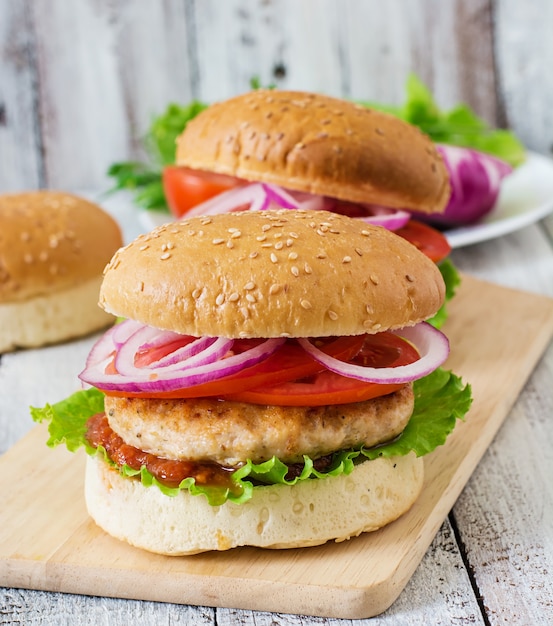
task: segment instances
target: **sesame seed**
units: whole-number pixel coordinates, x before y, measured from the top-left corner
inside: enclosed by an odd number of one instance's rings
[[[215,238],[217,239],[213,239],[212,242],[213,244],[218,245],[224,243],[225,240],[221,238]]]
[[[374,311],[373,307],[369,304],[368,303],[365,307],[367,313],[372,314]]]
[[[220,306],[221,305],[224,303],[225,298],[224,294],[220,293],[216,298],[215,303]]]
[[[278,261],[278,257],[273,253],[271,253],[270,258],[270,259],[273,263],[277,263]]]
[[[139,250],[142,251],[143,251],[149,248],[149,245],[147,244],[143,244],[145,245],[140,246]]]
[[[247,293],[245,297],[247,301],[251,303],[255,303],[256,301],[256,299],[254,295],[250,293]]]
[[[295,232],[291,232],[290,231],[289,236],[294,239],[298,239],[299,235]],[[295,214],[294,217],[297,217]]]
[[[229,249],[233,249],[234,247],[234,243],[230,240],[228,241],[227,242],[226,247]]]
[[[329,136],[328,133],[324,132],[322,132],[318,134],[317,137],[321,139],[327,138]]]
[[[370,280],[373,284],[374,285],[378,285],[379,281],[377,276],[373,275],[370,275]]]
[[[300,304],[303,309],[308,310],[312,308],[312,306],[311,304],[308,300],[304,299],[300,301]]]
[[[269,293],[271,295],[275,295],[280,292],[281,288],[281,285],[275,283],[270,286]]]
[[[359,248],[355,248],[355,251],[358,256],[363,256],[363,253],[361,249]]]
[[[244,289],[249,291],[255,288],[255,283],[252,281],[251,281],[244,285]]]
[[[251,258],[252,259],[257,257],[259,253],[257,251],[253,251],[249,254],[249,258]]]
[[[293,240],[289,238],[289,239],[286,240],[286,245],[287,247],[291,247],[293,244]]]
[[[342,260],[342,263],[346,264],[351,262],[352,259],[351,256],[346,255]]]
[[[291,260],[296,260],[298,258],[298,254],[295,252],[290,252],[288,255],[288,259]]]
[[[370,232],[366,230],[362,230],[361,233],[364,236],[370,236]]]
[[[265,232],[266,232],[271,229],[272,225],[270,224],[264,224],[262,227],[262,231]]]
[[[298,277],[300,272],[299,273],[299,269],[295,266],[292,266],[290,271],[294,276]]]
[[[411,275],[410,274],[406,274],[405,277],[408,282],[414,282],[414,277]]]
[[[310,274],[312,273],[312,269],[310,265],[306,262],[304,265],[304,270],[306,274]]]
[[[160,256],[160,259],[163,260],[169,259],[171,256],[172,255],[168,252],[166,252]]]
[[[283,248],[284,244],[282,241],[277,241],[279,242],[275,243],[274,248],[277,250],[281,250]]]
[[[329,318],[334,321],[338,319],[338,314],[332,310],[329,310],[328,313]]]
[[[259,235],[261,236],[257,236],[256,239],[258,242],[262,242],[266,240],[267,236],[265,235]]]
[[[305,148],[305,144],[301,142],[297,142],[294,149],[301,150]]]
[[[242,234],[241,231],[237,230],[231,234],[231,238],[237,238],[241,237]]]
[[[200,297],[201,293],[202,290],[199,288],[195,288],[192,293],[192,297],[195,299],[197,299]]]
[[[237,292],[233,292],[228,298],[228,299],[230,302],[234,302],[238,300],[239,299],[239,295]]]
[[[381,128],[377,127],[376,129],[375,127],[375,132],[380,135],[384,135],[384,131]]]
[[[262,243],[261,246],[263,248],[272,248],[273,246],[273,244],[269,242],[265,243]]]

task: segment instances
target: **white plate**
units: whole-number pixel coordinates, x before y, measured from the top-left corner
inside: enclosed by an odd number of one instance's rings
[[[518,230],[543,218],[553,211],[553,159],[528,151],[527,160],[503,181],[500,194],[495,207],[485,218],[473,225],[447,230],[445,234],[453,249],[492,239]],[[157,212],[140,211],[142,225],[149,230],[163,223],[170,221],[171,217]]]
[[[444,233],[453,249],[488,240],[516,231],[541,219],[553,211],[553,161],[547,157],[528,151],[527,160],[502,182],[501,191],[496,205],[492,211],[479,222],[472,225],[449,230]]]

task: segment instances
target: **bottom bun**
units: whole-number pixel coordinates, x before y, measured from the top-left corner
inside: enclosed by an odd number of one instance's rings
[[[171,555],[188,555],[211,550],[225,550],[240,546],[254,546],[268,548],[293,548],[320,545],[330,540],[343,541],[367,531],[373,531],[395,520],[410,508],[420,493],[423,481],[423,459],[411,455],[363,462],[349,475],[304,481],[293,486],[275,485],[255,487],[252,499],[243,504],[226,503],[221,506],[210,506],[204,496],[193,496],[184,491],[175,497],[166,496],[156,487],[144,487],[138,480],[123,477],[100,457],[87,457],[85,494],[88,511],[97,524],[109,534],[134,546],[156,553]]]
[[[0,303],[0,352],[6,352],[19,348],[32,348],[64,341],[85,335],[104,328],[114,321],[114,317],[108,314],[98,306],[98,296],[102,277],[98,276],[75,287],[32,298],[22,301]]]

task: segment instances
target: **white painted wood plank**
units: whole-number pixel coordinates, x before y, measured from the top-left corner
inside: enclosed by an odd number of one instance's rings
[[[33,39],[27,12],[27,2],[2,2],[0,6],[0,193],[39,187],[41,183],[41,157],[40,130],[37,125],[36,113],[35,54]]]
[[[185,12],[178,3],[153,3],[143,0],[132,3],[84,0],[69,4],[61,0],[51,0],[43,3],[33,3],[33,14],[36,30],[40,87],[40,109],[45,147],[46,184],[51,187],[90,188],[106,188],[106,170],[112,162],[137,157],[139,143],[154,116],[160,114],[172,100],[183,102],[191,100]]]
[[[520,2],[516,0],[498,0],[496,4],[496,54],[499,86],[505,105],[508,124],[513,127],[527,146],[539,152],[551,154],[553,147],[553,74],[551,70],[553,59],[553,39],[551,35],[551,26],[553,22],[553,4],[547,0],[534,0],[530,2]]]
[[[371,99],[382,102],[401,103],[405,97],[405,80],[410,72],[415,72],[432,90],[440,106],[448,109],[464,101],[490,123],[497,124],[497,119],[492,48],[491,10],[489,0],[438,2],[427,0],[395,0],[384,3],[373,0],[366,2],[349,0],[342,4],[345,23],[342,35],[348,77],[349,91],[345,94],[358,99]]]

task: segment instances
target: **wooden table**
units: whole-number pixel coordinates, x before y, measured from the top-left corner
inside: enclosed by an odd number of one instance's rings
[[[488,450],[434,540],[409,583],[392,607],[375,619],[354,621],[228,609],[199,607],[15,589],[0,589],[0,623],[87,624],[239,624],[246,625],[369,624],[373,626],[475,624],[544,625],[553,623],[553,426],[553,345],[549,346]],[[0,358],[0,454],[7,450],[33,427],[27,408],[65,397],[75,389],[75,373],[80,369],[94,338],[87,338],[69,344],[5,355]],[[499,284],[553,297],[553,218],[500,238],[453,251],[453,260],[462,271]],[[127,241],[144,229],[126,197],[119,196],[103,202],[123,226]],[[533,330],[522,325],[511,332],[530,334]],[[0,505],[0,520],[10,513]]]

